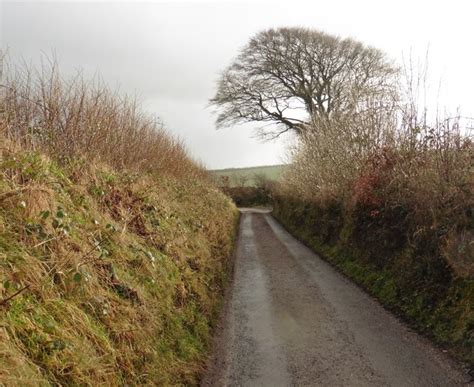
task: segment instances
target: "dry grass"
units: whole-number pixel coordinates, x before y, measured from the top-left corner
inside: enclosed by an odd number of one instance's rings
[[[62,166],[36,153],[3,149],[1,163],[0,198],[0,300],[6,299],[27,286],[25,290],[0,306],[0,333],[2,340],[0,363],[0,382],[8,385],[67,384],[108,385],[153,383],[158,384],[195,384],[202,369],[210,336],[210,329],[222,291],[234,233],[235,207],[221,194],[204,181],[161,177],[159,181],[152,175],[137,175],[94,166]]]
[[[71,81],[62,81],[53,65],[45,74],[24,70],[4,77],[0,108],[0,385],[196,385],[205,362],[212,325],[223,289],[237,214],[234,205],[210,184],[203,169],[188,157],[182,144],[163,131],[157,123],[141,114],[135,101],[116,95],[99,83],[89,84],[78,77]]]

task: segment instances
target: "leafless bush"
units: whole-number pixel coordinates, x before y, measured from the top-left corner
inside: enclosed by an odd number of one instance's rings
[[[61,78],[56,62],[50,61],[38,70],[27,66],[5,66],[1,87],[0,112],[0,126],[3,136],[27,149],[40,150],[62,162],[79,158],[106,163],[115,168],[164,173],[178,176],[192,174],[204,174],[203,169],[190,160],[182,141],[167,134],[157,119],[143,114],[136,99],[110,90],[99,78],[88,82],[79,71],[76,76],[68,80]]]
[[[472,235],[472,209],[474,205],[474,181],[472,171],[474,156],[474,143],[471,134],[460,116],[443,118],[435,117],[431,123],[427,117],[427,110],[420,106],[413,87],[398,93],[406,98],[401,101],[395,99],[381,110],[376,106],[356,115],[340,115],[329,121],[321,121],[314,123],[319,129],[302,135],[292,153],[292,164],[285,174],[283,190],[292,196],[297,195],[305,200],[320,201],[335,198],[346,203],[362,202],[367,208],[403,208],[408,211],[414,231],[412,237],[436,227],[444,240],[440,240],[446,260],[457,274],[464,276],[474,274],[468,270],[473,265],[464,263],[474,258],[466,253],[454,253],[453,245],[459,240],[466,240],[465,235]]]
[[[382,104],[380,100],[372,100],[364,101],[364,110],[354,114],[350,112],[334,114],[331,120],[325,120],[313,116],[311,125],[319,130],[311,130],[301,135],[291,152],[292,160],[292,168],[286,173],[286,182],[295,184],[310,194],[324,190],[338,194],[348,189],[347,183],[352,181],[361,171],[371,157],[388,148],[397,153],[398,162],[396,166],[400,175],[405,178],[426,173],[428,169],[435,169],[440,187],[462,178],[456,174],[462,169],[462,176],[467,177],[466,166],[472,150],[472,136],[467,127],[463,127],[461,116],[445,117],[435,116],[432,123],[428,122],[427,107],[421,105],[419,95],[425,86],[426,68],[416,71],[411,67],[404,66],[403,80],[399,84],[399,91],[386,96]]]
[[[348,185],[363,167],[368,157],[376,149],[392,144],[395,140],[393,130],[396,119],[396,111],[394,103],[381,109],[378,103],[367,104],[367,108],[358,114],[340,114],[329,120],[313,118],[313,125],[319,129],[310,131],[302,135],[297,144],[292,150],[292,165],[285,175],[286,181],[303,196],[310,197],[316,195],[343,195],[347,189]]]

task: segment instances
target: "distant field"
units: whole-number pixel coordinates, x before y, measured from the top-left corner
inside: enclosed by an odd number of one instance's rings
[[[234,168],[215,170],[210,171],[216,178],[218,180],[225,176],[229,177],[230,186],[253,186],[257,184],[257,182],[261,176],[265,176],[266,179],[278,181],[280,178],[282,173],[287,166],[283,163],[282,165],[260,166],[244,168]]]

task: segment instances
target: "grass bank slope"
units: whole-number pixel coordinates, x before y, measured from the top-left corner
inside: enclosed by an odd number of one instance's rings
[[[146,383],[167,384],[196,384],[208,347],[210,330],[224,285],[236,217],[235,207],[222,194],[200,181],[188,181],[114,172],[109,169],[80,164],[65,168],[37,153],[7,151],[3,149],[0,168],[0,299],[4,300],[0,306],[0,384],[38,385],[43,384],[137,384]]]
[[[66,82],[54,67],[39,72],[28,69],[6,68],[0,95],[0,385],[196,385],[206,359],[211,331],[225,283],[238,214],[234,204],[213,186],[204,169],[189,158],[182,143],[167,133],[156,120],[142,114],[136,101],[113,92],[100,82],[87,82],[79,76]]]

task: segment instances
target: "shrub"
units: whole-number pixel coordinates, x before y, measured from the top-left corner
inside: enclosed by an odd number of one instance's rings
[[[12,66],[7,61],[0,88],[0,133],[7,139],[21,145],[24,150],[38,150],[63,163],[79,159],[104,163],[118,170],[126,169],[143,172],[153,172],[177,176],[206,176],[203,168],[190,159],[182,142],[165,131],[157,119],[143,114],[136,99],[111,90],[99,79],[88,81],[79,73],[68,81],[61,77],[56,63],[52,62],[38,70],[33,68]]]

